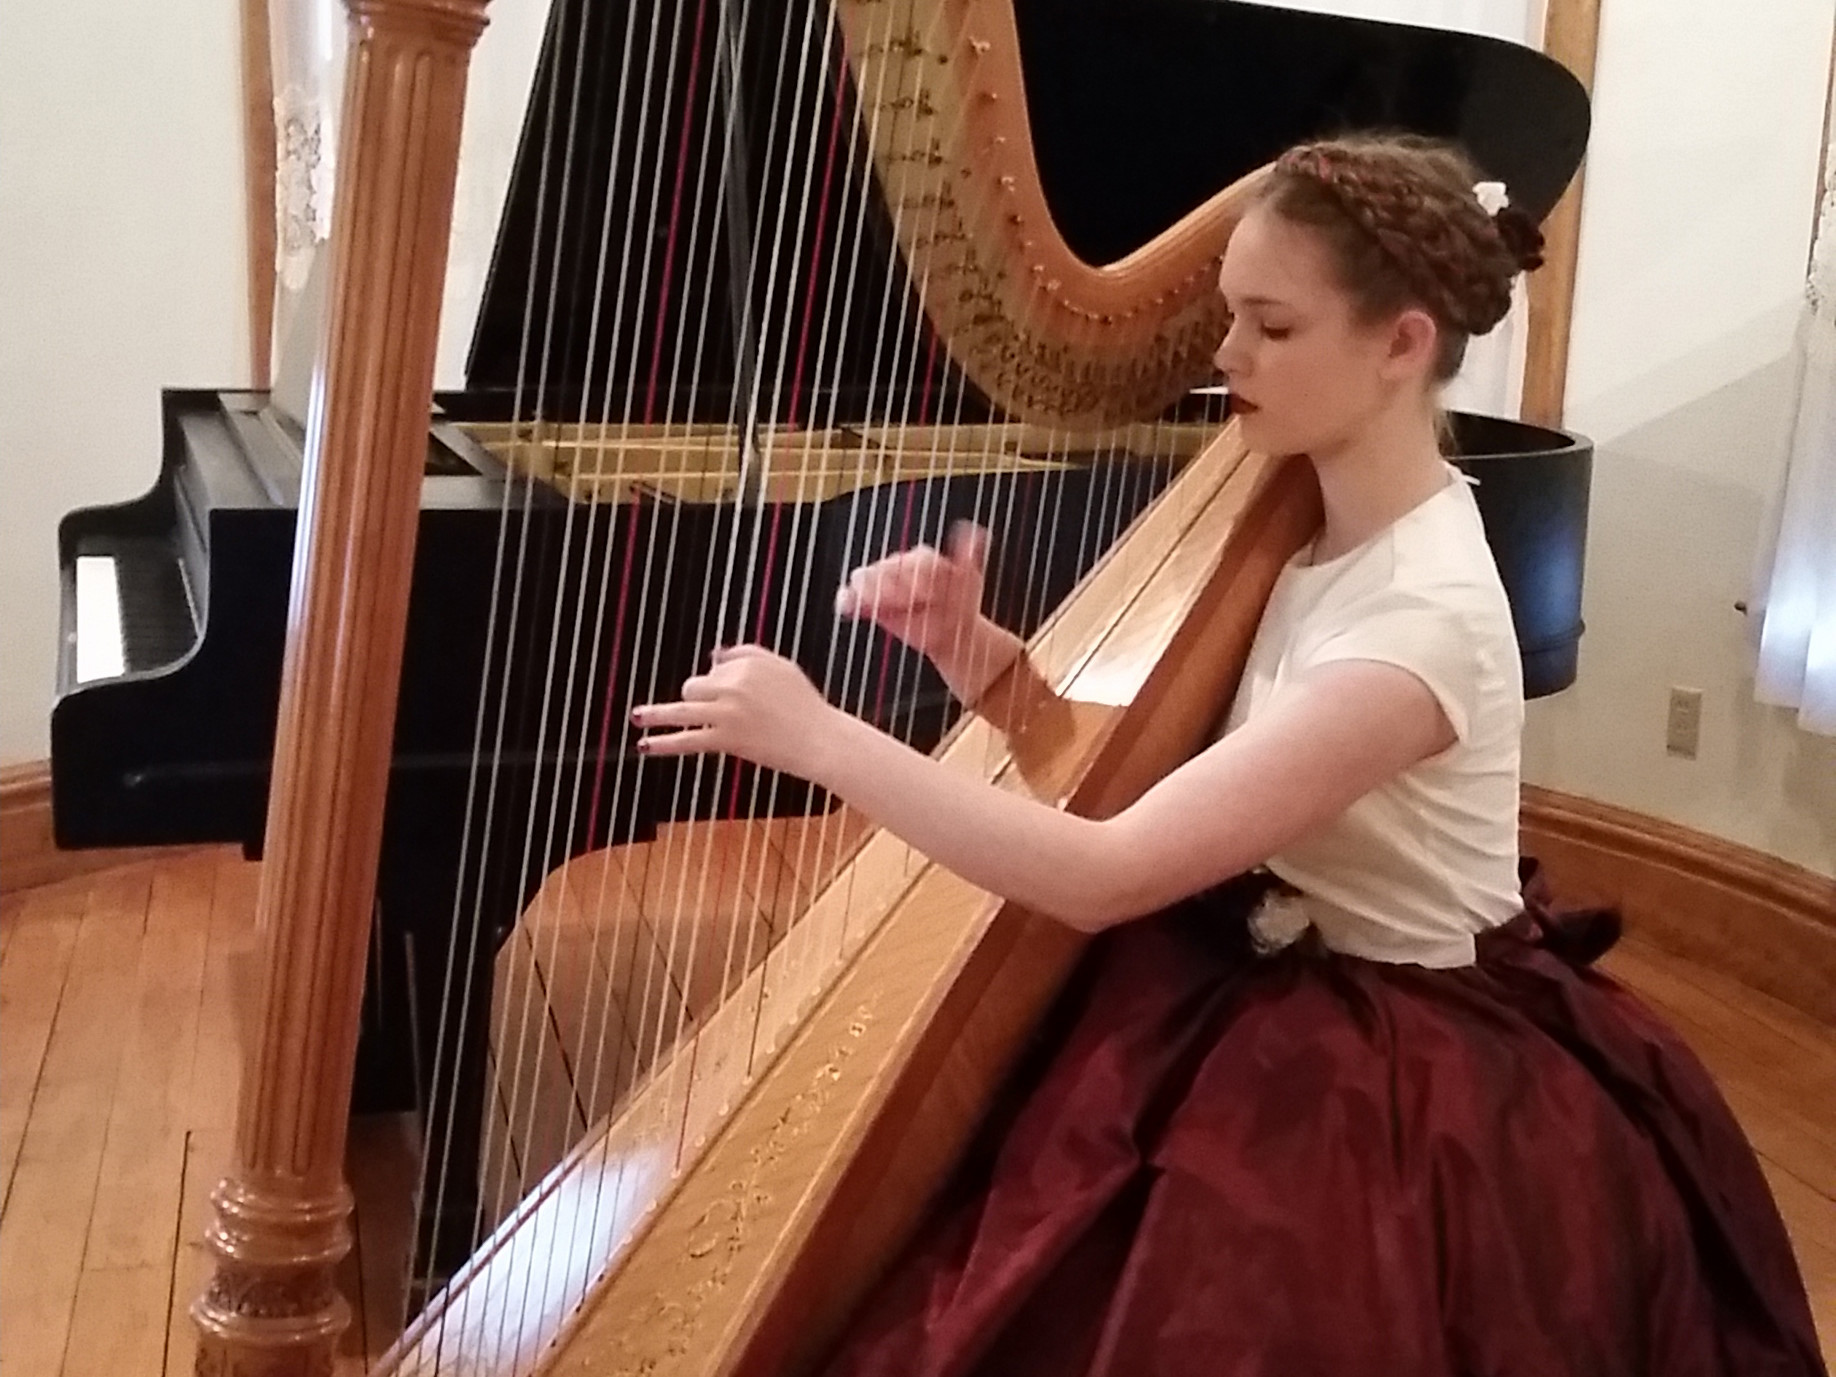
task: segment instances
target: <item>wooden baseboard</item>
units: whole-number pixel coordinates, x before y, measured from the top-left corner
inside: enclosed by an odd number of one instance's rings
[[[1759,851],[1625,809],[1540,788],[1524,788],[1521,841],[1525,852],[1544,861],[1556,893],[1564,899],[1611,902],[1620,908],[1628,931],[1678,956],[1715,969],[1836,1027],[1836,878],[1822,876]]]
[[[7,895],[86,873],[147,859],[173,856],[188,848],[158,848],[63,850],[56,848],[52,828],[50,771],[47,761],[0,767],[0,895]]]

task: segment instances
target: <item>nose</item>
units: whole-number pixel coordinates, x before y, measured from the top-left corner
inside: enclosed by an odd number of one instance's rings
[[[1230,382],[1232,374],[1240,372],[1244,364],[1243,350],[1241,346],[1239,326],[1233,321],[1214,353],[1213,360],[1218,371],[1223,374],[1226,382]]]

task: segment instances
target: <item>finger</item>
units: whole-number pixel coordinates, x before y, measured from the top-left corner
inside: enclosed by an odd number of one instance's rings
[[[965,566],[980,572],[985,568],[990,537],[987,528],[966,520],[960,520],[953,523],[949,533],[947,546],[950,560],[960,566]]]
[[[889,615],[914,610],[922,596],[921,587],[922,579],[914,564],[906,563],[888,569],[880,579],[871,607],[876,615]]]
[[[777,653],[765,647],[751,643],[740,644],[717,647],[712,653],[711,660],[716,666],[736,660],[761,656],[773,657]]]
[[[684,702],[643,705],[633,710],[631,716],[632,722],[642,729],[706,727],[712,723],[711,702]]]
[[[932,598],[941,581],[948,576],[950,565],[945,555],[926,547],[921,554],[904,564],[898,572],[907,597],[914,601]]]
[[[851,574],[851,580],[858,588],[863,580],[871,581],[878,580],[915,567],[921,568],[941,561],[940,551],[930,545],[921,543],[908,549],[887,555],[857,567]]]
[[[638,751],[648,756],[667,757],[718,751],[715,729],[703,727],[666,733],[641,739],[635,744]]]
[[[839,590],[837,596],[837,608],[843,615],[856,616],[865,615],[865,609],[868,605],[867,591],[871,584],[873,577],[868,566],[862,566],[851,571]]]
[[[909,581],[897,566],[883,564],[856,571],[850,582],[850,605],[853,615],[871,617],[896,614],[909,608],[911,597]]]

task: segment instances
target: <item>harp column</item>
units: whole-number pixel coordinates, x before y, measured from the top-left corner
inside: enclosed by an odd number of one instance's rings
[[[349,1314],[332,1272],[349,1247],[351,1200],[342,1169],[369,928],[388,778],[469,53],[483,27],[485,0],[350,0],[352,42],[347,65],[327,318],[312,394],[258,918],[262,975],[258,1024],[244,1054],[234,1167],[213,1193],[215,1218],[206,1235],[216,1271],[192,1312],[201,1331],[197,1371],[216,1377],[327,1373]]]

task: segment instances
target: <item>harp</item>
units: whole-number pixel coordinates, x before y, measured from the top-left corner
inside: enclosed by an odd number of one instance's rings
[[[1509,45],[1426,38],[1385,66],[1398,30],[1243,6],[1089,5],[1065,12],[1003,0],[840,0],[834,5],[561,6],[524,137],[535,193],[509,211],[494,273],[525,322],[501,363],[510,414],[466,417],[463,397],[441,403],[508,474],[500,546],[560,561],[499,558],[556,604],[529,624],[506,612],[502,669],[482,674],[468,796],[530,815],[509,868],[512,890],[584,840],[596,854],[569,864],[536,895],[628,881],[635,842],[600,825],[631,790],[691,799],[676,816],[738,830],[740,858],[785,895],[768,918],[704,935],[681,896],[720,880],[709,852],[677,849],[671,937],[649,936],[674,1002],[600,1003],[576,1049],[604,1053],[613,1017],[637,1030],[607,1095],[570,1093],[575,1121],[539,1150],[525,1127],[514,1192],[486,1201],[464,1139],[490,1126],[430,1109],[422,1249],[437,1283],[383,1368],[400,1373],[788,1371],[812,1359],[913,1223],[1077,952],[1064,930],[1000,903],[776,779],[707,762],[633,782],[605,724],[655,683],[677,598],[642,591],[641,568],[696,521],[704,634],[781,633],[786,602],[731,583],[780,524],[836,518],[892,547],[911,536],[879,498],[898,490],[921,512],[947,479],[972,477],[968,512],[1027,533],[1011,556],[1029,570],[1055,532],[1103,532],[1057,605],[1021,590],[1032,648],[969,718],[934,709],[879,644],[834,639],[821,651],[824,689],[936,748],[951,765],[1093,815],[1119,809],[1199,744],[1222,710],[1274,574],[1318,518],[1305,468],[1249,453],[1191,398],[1222,326],[1211,285],[1220,253],[1265,161],[1293,138],[1361,121],[1463,135],[1524,205],[1546,212],[1577,165],[1586,104],[1564,73]],[[482,0],[355,0],[328,315],[312,413],[261,894],[262,1019],[246,1062],[235,1171],[214,1193],[216,1274],[198,1306],[203,1371],[322,1371],[345,1314],[330,1269],[350,1243],[341,1166],[401,685],[438,310],[468,52],[484,21]],[[1089,73],[1135,61],[1131,99],[1227,55],[1283,120],[1173,140],[1176,189],[1145,209],[1160,226],[1054,208],[1048,169],[1088,155]],[[470,978],[451,981],[436,1069],[495,1019],[501,1066],[510,1028]],[[486,729],[534,703],[539,735],[521,763]],[[1078,505],[1018,520],[1015,502],[1036,470]],[[586,550],[602,569],[638,567],[639,582],[575,579],[565,553]],[[1554,122],[1530,152],[1515,128],[1525,94]],[[595,309],[558,325],[557,302],[585,282]],[[485,886],[500,863],[462,854],[461,885]],[[563,969],[522,967],[522,998]],[[456,1261],[441,1203],[461,1197]],[[619,167],[643,169],[648,202],[619,183]],[[735,133],[762,99],[763,142]],[[533,624],[542,674],[522,670]],[[1242,39],[1285,32],[1287,50]]]

